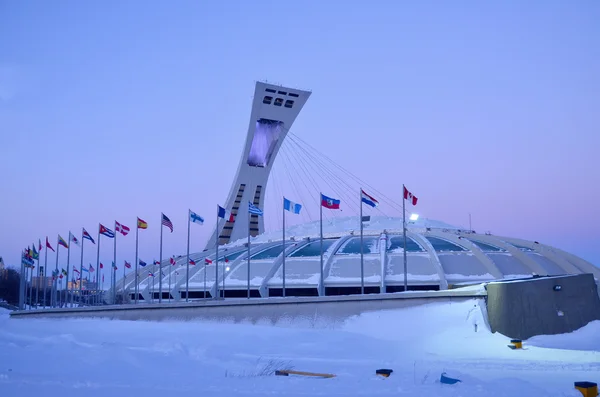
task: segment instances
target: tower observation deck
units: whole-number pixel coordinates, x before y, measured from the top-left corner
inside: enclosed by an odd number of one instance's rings
[[[247,237],[249,232],[252,237],[264,233],[264,218],[256,215],[247,216],[248,201],[262,209],[264,205],[265,191],[273,163],[284,140],[293,123],[311,94],[310,92],[261,82],[256,82],[254,96],[246,139],[236,175],[224,206],[234,217],[233,222],[226,219],[220,219],[207,244],[206,248],[214,248],[217,238],[219,246]]]

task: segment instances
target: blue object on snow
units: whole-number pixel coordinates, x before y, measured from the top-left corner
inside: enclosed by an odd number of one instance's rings
[[[443,384],[455,384],[459,382],[461,382],[461,380],[453,378],[448,377],[444,371],[441,375],[440,382]]]

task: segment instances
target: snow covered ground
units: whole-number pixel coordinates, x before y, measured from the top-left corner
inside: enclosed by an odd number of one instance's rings
[[[277,324],[240,324],[205,322],[160,322],[93,320],[10,319],[7,312],[0,312],[0,396],[138,396],[142,397],[169,396],[400,396],[581,396],[573,387],[573,381],[587,380],[600,383],[600,322],[594,322],[572,334],[536,337],[525,342],[523,350],[514,351],[508,348],[509,338],[487,331],[477,300],[460,303],[440,303],[406,309],[368,313],[348,319],[343,325],[316,329],[300,323]],[[337,374],[333,379],[282,377],[262,374],[275,367]],[[463,381],[453,386],[439,384],[440,373],[444,372]],[[395,370],[390,378],[384,379],[374,375],[377,368],[389,368]]]

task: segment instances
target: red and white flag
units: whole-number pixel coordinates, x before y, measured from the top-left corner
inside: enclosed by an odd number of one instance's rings
[[[125,236],[130,232],[130,228],[115,221],[115,226],[116,232],[120,232],[123,236]]]
[[[172,256],[170,259],[170,264],[172,265],[176,265],[176,262],[174,258]]]
[[[409,200],[412,204],[413,205],[417,205],[418,198],[411,193],[405,186],[404,188],[404,198],[405,200]]]
[[[205,258],[205,264],[212,264],[212,260],[208,258]]]
[[[124,260],[124,264],[125,268],[130,269],[132,266],[129,262],[125,261]]]

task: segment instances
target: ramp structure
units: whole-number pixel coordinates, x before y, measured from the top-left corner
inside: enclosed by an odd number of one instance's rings
[[[206,246],[207,249],[215,248],[217,238],[219,246],[247,237],[249,232],[252,237],[264,233],[264,219],[257,215],[248,216],[248,202],[252,202],[256,206],[263,209],[266,185],[275,159],[283,141],[299,113],[310,96],[311,92],[260,82],[256,82],[255,91],[245,145],[240,159],[239,166],[224,207],[234,217],[220,220]]]

